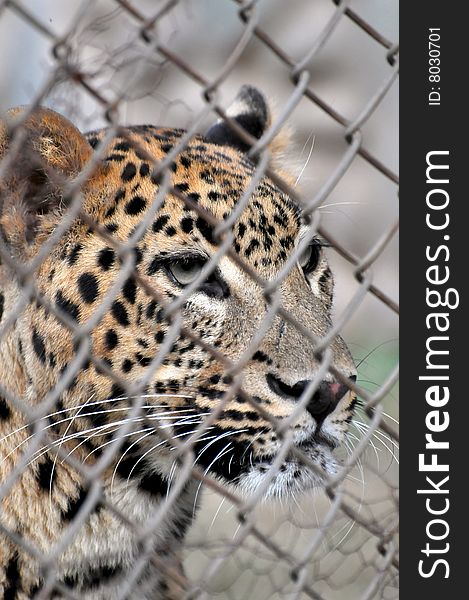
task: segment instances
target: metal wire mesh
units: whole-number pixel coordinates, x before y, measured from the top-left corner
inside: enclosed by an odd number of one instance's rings
[[[23,290],[14,307],[3,315],[0,325],[0,340],[5,340],[31,301],[44,308],[73,333],[75,353],[57,384],[34,406],[1,382],[0,393],[11,408],[23,415],[33,432],[0,486],[0,499],[7,501],[12,488],[43,447],[55,442],[43,419],[56,410],[62,394],[88,360],[133,399],[129,414],[94,465],[85,464],[73,457],[65,446],[54,445],[57,460],[70,464],[87,484],[87,497],[59,540],[45,549],[0,518],[0,533],[38,565],[44,582],[34,597],[83,598],[57,577],[56,565],[98,505],[105,507],[133,533],[141,550],[130,575],[121,585],[118,598],[135,598],[136,581],[151,563],[179,583],[181,573],[152,550],[149,540],[190,480],[198,481],[205,493],[199,515],[184,544],[186,598],[309,598],[328,600],[347,597],[364,599],[397,597],[398,552],[397,479],[394,461],[399,436],[392,416],[396,410],[394,397],[397,374],[394,356],[385,366],[386,373],[373,392],[359,380],[355,384],[332,365],[328,346],[354,319],[371,297],[385,314],[399,312],[386,281],[389,271],[381,259],[392,247],[398,226],[392,208],[359,244],[360,252],[349,250],[350,245],[323,223],[320,210],[344,184],[357,161],[366,165],[365,178],[380,179],[396,194],[397,174],[368,145],[367,128],[377,111],[373,135],[381,136],[382,106],[398,76],[398,46],[378,32],[349,1],[333,1],[318,31],[290,53],[269,29],[268,20],[276,10],[284,16],[285,6],[254,1],[224,0],[226,22],[205,21],[215,30],[236,19],[238,40],[227,49],[221,66],[191,59],[191,46],[173,34],[196,19],[199,6],[180,0],[153,2],[112,0],[98,8],[91,2],[75,3],[75,13],[62,33],[56,33],[53,19],[25,2],[6,0],[0,3],[0,21],[15,17],[31,32],[39,33],[49,48],[53,63],[28,101],[28,115],[39,105],[51,103],[69,115],[79,114],[80,98],[87,97],[91,108],[82,123],[104,120],[108,128],[92,159],[74,180],[65,182],[69,206],[61,222],[29,262],[19,263],[0,239],[1,262],[12,272]],[[264,504],[262,488],[246,499],[194,462],[194,447],[234,395],[242,393],[251,409],[272,425],[283,443],[271,469],[273,478],[289,452],[314,471],[319,467],[292,443],[292,429],[271,415],[268,408],[239,388],[244,368],[276,315],[297,329],[321,359],[321,369],[357,393],[363,403],[349,437],[350,449],[337,473],[329,476],[323,490],[275,507]],[[277,290],[282,272],[275,281],[265,281],[233,251],[232,225],[244,209],[243,198],[226,221],[220,221],[170,184],[170,167],[194,133],[202,131],[215,116],[225,121],[250,148],[249,155],[255,162],[255,173],[245,197],[246,203],[261,178],[267,176],[299,205],[312,233],[319,233],[329,244],[332,261],[340,257],[339,271],[354,275],[355,285],[347,290],[330,331],[320,340],[283,307]],[[152,223],[156,213],[169,192],[214,227],[221,243],[206,269],[211,270],[226,255],[262,288],[268,306],[257,337],[236,364],[182,323],[181,308],[196,287],[204,281],[207,271],[170,303],[137,272],[134,248]],[[130,433],[145,401],[144,388],[163,364],[176,338],[181,335],[202,348],[234,378],[231,389],[187,441],[168,438],[179,459],[178,475],[159,508],[142,528],[103,494],[102,475],[122,454],[122,438]],[[105,153],[107,141],[117,134],[126,136],[121,124],[129,115],[139,123],[138,106],[144,99],[151,107],[156,98],[165,109],[180,102],[188,132],[160,163],[146,156],[160,182],[158,194],[130,238],[124,244],[82,210],[82,187]],[[85,324],[78,324],[40,293],[33,275],[77,217],[114,250],[121,264],[117,278]],[[130,383],[91,351],[90,334],[110,308],[126,280],[130,277],[164,310],[170,326],[161,348],[137,383]],[[342,138],[338,159],[312,192],[289,184],[269,163],[269,143],[299,111],[307,119],[319,110],[335,128],[336,139]],[[340,45],[344,22],[369,44],[369,56],[382,80],[349,118],[316,91],[315,68],[329,44],[338,43],[344,54],[352,51]],[[226,111],[220,97],[247,54],[260,57],[254,68],[262,69],[265,55],[276,59],[282,68],[274,73],[272,89],[288,90],[269,129],[260,139],[252,138]],[[200,110],[186,111],[184,96],[168,102],[160,91],[172,77],[175,89],[182,78],[196,88]],[[17,128],[14,143],[0,165],[0,179],[23,152],[24,130]],[[300,9],[287,25],[292,32],[303,16]],[[195,30],[195,35],[206,43],[213,30]],[[298,247],[287,270],[292,270],[302,249]],[[107,36],[115,35],[120,43],[113,47]],[[4,596],[8,589],[9,573],[4,574]],[[306,393],[311,397],[320,380]],[[151,78],[150,90],[141,86]],[[125,35],[118,33],[125,22]]]

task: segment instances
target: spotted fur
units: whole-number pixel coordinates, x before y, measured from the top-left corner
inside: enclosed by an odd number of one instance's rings
[[[174,271],[185,273],[204,265],[219,247],[209,214],[221,221],[229,217],[250,184],[256,166],[246,155],[247,146],[221,121],[203,136],[194,136],[168,165],[173,193],[167,194],[131,255],[119,254],[112,241],[126,242],[147,214],[162,181],[153,168],[177,146],[185,132],[151,125],[127,127],[109,141],[106,129],[83,136],[69,121],[48,109],[38,109],[25,120],[23,108],[12,110],[0,124],[0,157],[7,156],[0,186],[1,246],[9,252],[0,266],[0,327],[6,324],[0,347],[0,457],[0,478],[5,482],[31,444],[37,443],[37,451],[1,501],[0,525],[26,543],[40,558],[50,553],[92,498],[90,484],[52,446],[37,440],[37,431],[44,426],[65,453],[89,466],[95,465],[117,428],[131,412],[133,401],[107,370],[131,385],[145,376],[171,332],[171,322],[162,308],[184,290]],[[144,545],[106,504],[109,500],[130,521],[142,527],[164,501],[178,468],[170,443],[164,441],[159,426],[183,443],[223,399],[233,382],[226,366],[192,338],[197,337],[235,363],[242,356],[246,358],[241,389],[231,397],[194,448],[196,463],[239,493],[252,493],[269,477],[269,467],[282,444],[272,426],[246,400],[248,394],[280,422],[294,412],[305,381],[313,379],[319,368],[312,344],[292,325],[276,315],[249,358],[244,353],[262,325],[268,306],[261,289],[231,256],[223,256],[216,267],[181,306],[185,332],[177,334],[162,362],[145,383],[143,407],[128,436],[122,439],[116,459],[101,475],[105,501],[95,502],[69,546],[48,565],[52,571],[40,571],[35,556],[0,530],[0,595],[7,600],[26,600],[37,593],[50,573],[82,598],[112,600],[132,572]],[[278,274],[305,232],[299,208],[265,176],[256,188],[234,226],[232,250],[260,279],[270,281]],[[181,598],[184,581],[180,556],[185,534],[192,521],[198,481],[187,482],[150,537],[145,538],[150,559],[136,579],[133,598]],[[299,410],[292,423],[294,441],[326,474],[335,472],[337,464],[331,450],[342,442],[352,415],[354,398],[326,375],[324,384],[337,392],[338,403],[323,413],[321,391],[316,392],[305,410]],[[319,242],[312,240],[309,267],[294,266],[279,287],[283,307],[316,336],[325,336],[331,325],[332,278]],[[61,221],[70,201],[70,187],[95,153],[103,153],[82,187],[82,211],[101,228],[95,231],[85,217],[77,217],[36,269],[34,281],[42,301],[28,301],[9,325],[7,316],[18,308],[27,280],[21,281],[11,267],[32,260]],[[288,454],[281,470],[268,486],[265,495],[285,498],[321,484],[322,476]],[[268,107],[259,91],[245,86],[229,114],[257,138],[269,124]],[[136,263],[109,300],[108,308],[85,338],[80,339],[47,307],[53,307],[65,321],[85,326],[106,299],[128,259]],[[35,409],[65,377],[68,383],[45,421],[28,424],[12,397]],[[344,342],[336,336],[330,347],[334,366],[347,376],[354,376],[353,364]],[[9,162],[7,152],[20,122],[24,138],[15,159]],[[86,356],[77,370],[75,358],[88,340],[95,361]],[[192,209],[196,204],[205,211],[205,218]]]

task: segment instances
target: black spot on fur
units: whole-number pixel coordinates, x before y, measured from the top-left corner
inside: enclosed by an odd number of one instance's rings
[[[154,233],[155,232],[156,233],[162,230],[165,225],[166,225],[170,218],[170,216],[168,215],[162,215],[155,220],[152,227]]]
[[[66,510],[62,511],[62,520],[69,522],[73,520],[86,500],[88,492],[86,489],[80,487],[79,492],[77,497],[69,501],[68,506]],[[94,508],[95,511],[100,508],[99,502]]]
[[[259,247],[260,245],[259,241],[256,239],[252,239],[249,244],[244,253],[246,257],[252,256],[251,255],[255,249]]]
[[[128,152],[130,149],[131,151],[132,145],[127,141],[123,141],[118,143],[114,146],[114,150],[117,151]]]
[[[252,358],[256,361],[261,362],[267,362],[268,364],[272,364],[272,360],[263,352],[258,350],[254,354]]]
[[[80,589],[82,592],[86,590],[92,590],[108,583],[113,579],[121,574],[122,571],[119,565],[106,565],[98,567],[88,567],[84,575],[69,575],[64,578],[63,583],[73,589]]]
[[[127,480],[129,477],[135,481],[140,489],[155,496],[164,496],[167,491],[167,482],[156,472],[147,473],[147,466],[143,461],[137,462],[136,456],[131,452],[127,452],[124,459],[120,461],[116,471],[122,479]],[[128,449],[128,445],[124,444],[122,448],[123,454]]]
[[[136,173],[136,165],[130,162],[128,163],[127,163],[122,172],[121,177],[123,181],[130,181],[135,177]]]
[[[240,441],[236,440],[235,437],[229,437],[232,444],[232,450],[223,454],[226,449],[226,438],[221,434],[225,434],[228,430],[214,426],[209,434],[214,436],[214,440],[208,447],[205,441],[199,441],[195,444],[194,448],[197,459],[197,463],[206,468],[210,467],[211,472],[222,476],[229,481],[234,481],[243,472],[245,472],[251,468],[248,450],[251,444],[248,440]],[[191,431],[189,424],[175,426],[175,430],[179,433],[187,432]],[[247,428],[254,436],[262,431],[262,428]],[[238,460],[231,460],[234,455]]]
[[[46,354],[44,342],[42,336],[34,328],[32,336],[32,342],[34,351],[41,362],[45,365],[46,359]]]
[[[201,179],[206,182],[212,185],[214,185],[215,184],[215,180],[212,174],[209,170],[206,169],[202,171],[201,170],[200,175]]]
[[[71,265],[75,264],[78,258],[80,252],[83,248],[83,244],[78,243],[74,245],[68,256],[68,261],[69,265]]]
[[[126,300],[131,304],[135,304],[136,298],[137,288],[135,280],[132,278],[128,278],[123,287],[123,295]]]
[[[196,220],[196,225],[199,230],[203,236],[208,242],[213,244],[214,243],[213,232],[213,227],[206,222],[208,221],[206,221],[200,217]]]
[[[142,163],[139,170],[139,173],[141,177],[147,177],[150,171],[150,167],[148,163]]]
[[[98,280],[94,274],[87,272],[80,275],[77,282],[79,291],[81,297],[84,302],[89,304],[93,303],[97,299],[99,290]]]
[[[125,197],[125,193],[126,193],[124,189],[120,189],[116,194],[114,200],[114,201],[117,206],[121,200]]]
[[[256,421],[260,418],[258,412],[250,411],[242,412],[234,410],[227,410],[222,413],[222,418],[230,419],[237,421],[241,421],[245,419]]]
[[[143,254],[142,250],[138,247],[136,247],[132,250],[134,250],[135,258],[135,264],[138,265],[142,262],[143,258]]]
[[[200,194],[196,192],[191,192],[193,193],[189,193],[187,196],[189,199],[196,203],[200,200]]]
[[[181,221],[181,226],[182,230],[186,233],[190,233],[193,229],[193,219],[189,217],[184,217]]]
[[[60,289],[56,294],[55,299],[56,305],[63,311],[68,314],[69,317],[73,320],[78,321],[80,314],[79,307],[74,303],[67,299],[63,294]]]
[[[134,365],[134,364],[131,360],[127,359],[125,359],[122,364],[122,370],[125,374],[126,373],[130,372]]]
[[[144,474],[144,475],[138,484],[140,489],[149,493],[153,495],[160,496],[166,495],[167,489],[167,483],[159,474],[154,472]]]
[[[143,355],[139,352],[135,354],[135,357],[137,361],[141,366],[145,367],[149,365],[152,359]]]
[[[114,383],[111,388],[111,398],[121,398],[125,396],[125,391],[122,387],[115,383]]]
[[[0,292],[0,322],[1,320],[3,315],[4,307],[4,297],[3,293]]]
[[[114,213],[115,213],[120,201],[125,195],[125,190],[119,190],[116,195],[114,199],[114,204],[107,209],[105,216],[107,218],[112,217]]]
[[[125,212],[130,215],[137,215],[145,209],[147,203],[145,199],[139,196],[135,196],[129,201],[125,207]]]
[[[109,270],[113,265],[115,261],[115,253],[113,249],[109,247],[106,247],[99,251],[97,261],[99,266],[105,271]]]
[[[54,484],[56,477],[56,469],[54,469],[54,464],[51,458],[47,455],[46,455],[43,462],[39,464],[37,475],[37,480],[40,488],[45,491],[49,491]]]
[[[11,557],[7,565],[5,575],[5,580],[3,600],[15,600],[18,592],[22,591],[20,568],[19,570],[18,557],[16,553]]]
[[[124,161],[125,157],[125,156],[121,154],[117,154],[113,153],[113,154],[107,156],[105,160],[108,162],[117,162],[119,163]]]
[[[117,346],[118,342],[118,336],[117,334],[114,330],[110,329],[106,331],[105,338],[105,345],[107,350],[112,350]]]
[[[151,300],[147,306],[146,311],[146,316],[148,319],[152,319],[154,316],[157,305],[157,304],[155,300]]]
[[[118,323],[123,326],[128,326],[130,322],[129,321],[127,310],[121,302],[117,300],[113,302],[111,309],[112,314]]]
[[[5,400],[3,399],[5,398],[0,397],[0,420],[6,420],[10,417],[11,413],[9,406],[7,405]]]

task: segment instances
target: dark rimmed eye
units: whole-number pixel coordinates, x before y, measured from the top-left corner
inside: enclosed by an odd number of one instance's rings
[[[176,259],[166,264],[166,268],[175,281],[181,285],[184,286],[190,285],[199,275],[206,263],[205,259],[201,257],[183,257],[185,258]]]
[[[312,274],[317,267],[321,256],[321,248],[322,244],[317,241],[313,241],[301,254],[298,260],[298,262],[303,271],[306,276]]]
[[[188,286],[195,281],[206,264],[208,259],[200,256],[191,256],[187,256],[164,260],[163,264],[169,276],[179,285],[183,287]],[[222,277],[218,269],[216,269],[198,286],[197,291],[208,295],[209,297],[221,299],[229,297],[229,287]]]

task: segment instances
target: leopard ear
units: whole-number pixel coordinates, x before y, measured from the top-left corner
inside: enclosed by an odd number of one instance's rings
[[[250,134],[259,140],[270,124],[270,112],[264,96],[257,88],[245,84],[240,90],[234,101],[229,107],[226,114],[233,119]],[[231,146],[243,152],[249,151],[249,145],[244,142],[223,119],[219,119],[208,131],[205,136],[207,141],[218,145],[226,145]]]
[[[30,242],[35,238],[40,224],[44,222],[50,230],[51,223],[45,223],[48,215],[56,215],[67,203],[63,192],[65,185],[79,174],[91,156],[93,151],[86,139],[72,123],[55,111],[44,108],[38,108],[25,118],[27,107],[18,107],[8,111],[4,118],[0,120],[0,158],[2,165],[0,184],[0,226],[6,240],[25,240]],[[8,151],[14,153],[12,160],[8,160]]]

